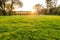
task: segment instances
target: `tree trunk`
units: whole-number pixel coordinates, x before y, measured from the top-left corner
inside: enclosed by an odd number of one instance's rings
[[[14,0],[11,0],[11,6],[10,14],[11,16],[12,12]]]
[[[4,16],[8,14],[7,13],[5,10],[2,10],[2,12]]]

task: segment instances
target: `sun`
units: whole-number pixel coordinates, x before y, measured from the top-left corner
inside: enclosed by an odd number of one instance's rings
[[[35,12],[35,9],[31,9],[31,12]]]

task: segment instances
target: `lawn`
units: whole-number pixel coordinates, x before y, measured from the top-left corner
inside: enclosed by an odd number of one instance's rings
[[[60,16],[54,16],[42,15],[38,16],[30,15],[25,16],[27,15],[23,16],[0,16],[0,40],[60,40]]]

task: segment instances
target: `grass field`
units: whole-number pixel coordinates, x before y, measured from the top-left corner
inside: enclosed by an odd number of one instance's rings
[[[51,16],[42,15],[38,16],[0,16],[0,40],[60,40],[60,16]]]

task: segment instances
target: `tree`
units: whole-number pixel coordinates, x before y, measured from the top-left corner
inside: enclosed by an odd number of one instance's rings
[[[8,15],[12,14],[10,12],[11,8],[11,4],[6,4],[5,7],[6,5],[6,9],[7,15]]]
[[[19,5],[21,8],[23,4],[20,0],[0,0],[0,11],[4,14],[2,15],[7,15],[7,13],[5,9],[6,7],[6,3],[4,2],[11,1],[11,4],[10,9],[11,7],[10,12],[10,16],[12,13],[12,11],[14,4],[17,5]]]
[[[42,5],[38,3],[39,4],[37,4],[34,6],[33,7],[36,11],[35,12],[36,14],[40,14],[40,13],[42,9],[42,7],[41,9]]]
[[[60,4],[57,8],[57,14],[60,15]]]
[[[19,5],[18,6],[22,7],[23,5],[22,1],[18,0],[11,0],[11,11],[10,11],[12,15],[13,6],[15,5]]]
[[[51,14],[50,9],[52,10],[52,9],[56,8],[57,2],[57,0],[46,0],[47,8],[47,13],[50,14],[50,12]],[[56,10],[57,9],[55,9],[55,10]]]
[[[0,0],[0,11],[4,14],[2,15],[7,15],[7,13],[5,9],[6,2],[10,0]]]
[[[57,7],[57,0],[53,0],[53,6],[56,7]]]
[[[5,6],[5,2],[8,0],[0,0],[0,11],[4,14],[2,15],[6,15]]]
[[[49,9],[51,9],[49,8],[53,6],[51,4],[53,3],[51,1],[53,0],[46,0],[47,8],[47,13],[50,13]]]

